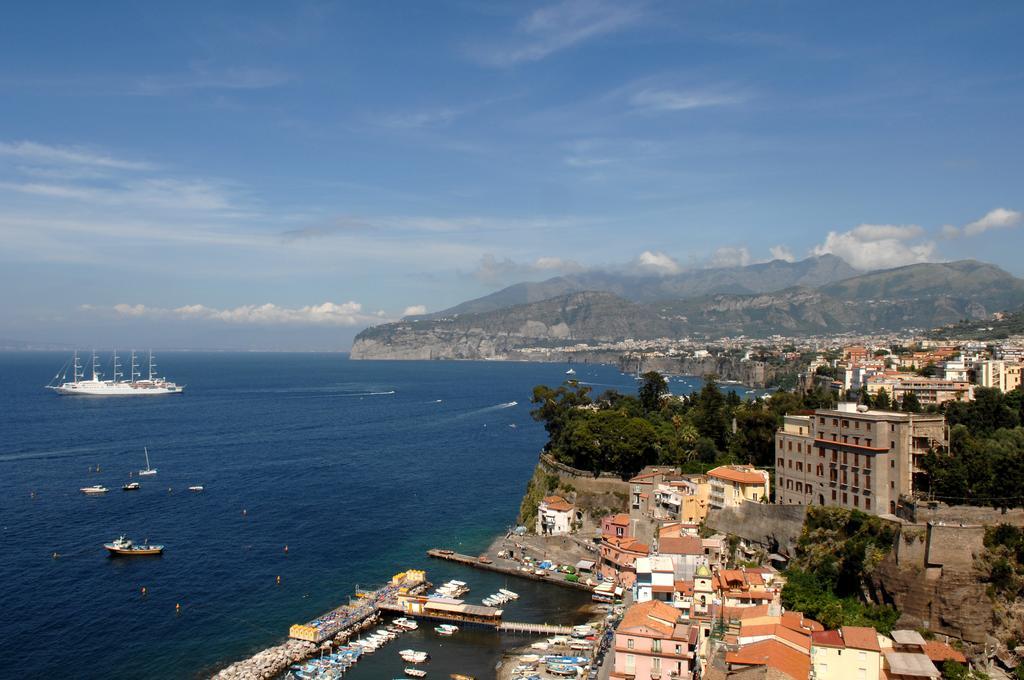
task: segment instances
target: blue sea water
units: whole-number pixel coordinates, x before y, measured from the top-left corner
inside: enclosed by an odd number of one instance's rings
[[[565,365],[492,362],[362,362],[336,354],[167,353],[159,356],[161,373],[188,386],[184,395],[121,399],[59,396],[40,387],[68,357],[46,353],[0,353],[0,653],[0,677],[200,677],[285,638],[288,629],[346,601],[357,585],[377,585],[404,568],[425,568],[434,583],[456,577],[469,582],[477,599],[506,584],[505,578],[427,559],[428,547],[445,546],[474,554],[511,523],[546,434],[529,416],[531,387],[563,381]],[[434,650],[433,670],[491,676],[502,647],[524,642],[474,630],[441,642],[423,629],[406,646]],[[514,620],[572,620],[586,596],[518,580],[507,585],[524,595],[505,615]],[[101,545],[122,533],[168,546],[162,558],[108,558]],[[577,366],[578,378],[602,389],[634,390],[633,380],[608,366]],[[353,671],[352,678],[392,677],[401,673],[401,662],[386,648]],[[144,465],[143,446],[148,447],[156,476],[139,478],[141,491],[122,492],[120,486]],[[86,497],[77,489],[96,483],[112,489],[102,497]],[[689,391],[700,381],[673,381],[674,392]],[[206,486],[201,494],[186,491],[192,483]]]

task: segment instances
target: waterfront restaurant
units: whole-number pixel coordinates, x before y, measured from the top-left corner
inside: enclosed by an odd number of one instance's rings
[[[441,620],[448,622],[458,622],[462,624],[472,624],[496,627],[500,624],[503,610],[486,606],[469,604],[460,599],[437,597],[430,597],[423,595],[399,594],[397,600],[403,614],[414,617]]]

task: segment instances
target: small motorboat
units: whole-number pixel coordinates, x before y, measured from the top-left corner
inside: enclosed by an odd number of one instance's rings
[[[104,544],[104,547],[109,551],[111,555],[126,556],[161,555],[164,549],[164,545],[154,545],[150,544],[136,545],[129,539],[122,535],[113,542]]]
[[[188,490],[194,492],[200,492],[204,491],[204,486],[200,485],[194,485],[188,487]]]
[[[404,672],[406,676],[421,678],[426,676],[427,672],[423,670],[414,668],[405,668]]]
[[[427,652],[408,649],[398,652],[403,661],[410,663],[416,663],[414,664],[424,663],[429,660],[429,655]]]
[[[123,491],[130,491],[139,490],[141,487],[140,483],[136,482],[131,482],[123,485],[122,488]]]
[[[101,485],[94,485],[87,487],[81,488],[80,491],[88,495],[97,495],[106,493],[110,490]]]
[[[451,636],[459,630],[459,627],[449,624],[441,624],[436,626],[434,630],[439,634],[445,636]]]

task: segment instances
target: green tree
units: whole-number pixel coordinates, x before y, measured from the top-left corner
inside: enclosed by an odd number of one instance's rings
[[[643,382],[639,390],[639,397],[642,408],[646,412],[651,412],[660,410],[662,397],[669,393],[668,384],[664,377],[658,371],[650,371],[642,375]]]
[[[884,387],[878,390],[873,399],[874,407],[879,410],[889,410],[891,406],[888,393]]]
[[[901,402],[901,408],[904,412],[915,413],[920,413],[922,409],[921,404],[915,392],[907,392]]]
[[[860,390],[860,403],[868,407],[869,409],[873,407],[874,404],[871,395],[866,386],[862,386]]]

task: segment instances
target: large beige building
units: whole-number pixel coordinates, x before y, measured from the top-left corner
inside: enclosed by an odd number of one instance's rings
[[[866,410],[854,403],[840,403],[837,409],[819,409],[812,415],[787,415],[776,436],[775,501],[784,504],[827,505],[858,509],[875,514],[895,513],[900,497],[914,492],[914,474],[920,472],[920,458],[934,448],[945,449],[948,445],[948,433],[943,415]]]
[[[709,501],[710,507],[720,509],[726,507],[733,507],[741,505],[745,502],[767,502],[770,493],[769,474],[766,470],[758,470],[752,466],[734,465],[726,465],[714,468],[707,473],[710,488]]]
[[[1022,384],[1022,369],[1024,365],[1019,363],[1001,360],[986,360],[975,363],[976,378],[977,384],[982,387],[995,388],[1005,392],[1012,391]]]

